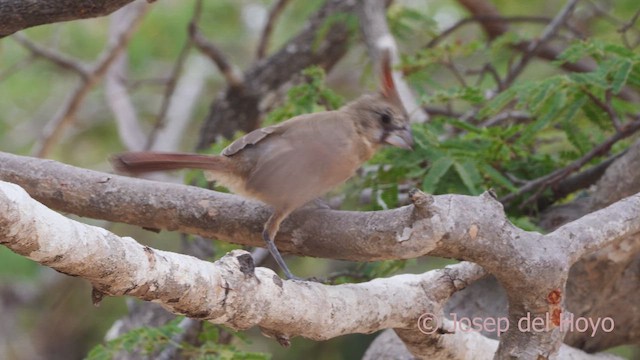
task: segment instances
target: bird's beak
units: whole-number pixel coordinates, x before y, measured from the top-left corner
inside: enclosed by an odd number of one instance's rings
[[[406,127],[401,129],[395,130],[386,137],[384,141],[389,144],[401,148],[411,150],[414,143],[413,136],[410,127]]]

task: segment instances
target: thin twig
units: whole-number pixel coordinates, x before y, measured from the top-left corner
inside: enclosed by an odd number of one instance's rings
[[[555,184],[572,173],[578,170],[592,159],[603,154],[609,150],[614,144],[623,139],[630,136],[640,129],[640,119],[635,121],[625,124],[620,131],[613,135],[602,143],[592,149],[587,153],[567,166],[537,179],[530,181],[516,191],[501,198],[499,201],[506,205],[510,203],[521,195],[530,191],[544,188]],[[520,205],[521,208],[524,207],[537,199],[537,196],[532,196]]]
[[[622,37],[623,41],[628,48],[633,49],[640,44],[640,37],[637,38],[635,44],[632,44],[629,42],[628,35],[629,30],[634,29],[636,23],[640,16],[640,8],[629,21],[623,24],[618,30]]]
[[[229,86],[233,88],[239,88],[243,86],[243,82],[244,80],[242,74],[231,65],[222,51],[215,45],[206,39],[199,30],[196,23],[191,23],[189,26],[189,34],[194,45],[214,62],[226,80]]]
[[[631,19],[618,29],[617,31],[621,33],[627,31],[633,27],[639,18],[640,16],[640,9],[636,11],[636,12]]]
[[[431,48],[437,45],[447,37],[465,25],[477,22],[499,22],[506,23],[529,22],[547,24],[553,19],[548,17],[526,16],[511,16],[489,15],[476,15],[465,18],[458,21],[432,39],[426,44],[425,48]]]
[[[48,60],[61,68],[75,73],[85,79],[89,76],[89,68],[79,60],[70,57],[66,55],[40,45],[32,41],[24,35],[19,33],[12,36],[11,38],[26,48],[34,55]]]
[[[486,63],[482,68],[478,70],[474,69],[470,69],[465,72],[466,75],[474,75],[479,74],[478,81],[477,79],[476,86],[478,87],[482,84],[485,74],[489,73],[496,83],[498,91],[503,91],[504,88],[502,84],[502,80],[498,72],[494,66],[490,63]]]
[[[628,152],[625,150],[612,156],[598,164],[588,168],[583,171],[568,177],[551,187],[553,194],[547,197],[541,197],[537,202],[537,210],[542,211],[559,200],[578,190],[586,188],[596,183],[613,163],[622,156]]]
[[[463,87],[468,88],[468,85],[465,79],[462,75],[458,67],[453,60],[450,53],[448,53],[446,62],[444,63],[445,67],[449,69],[454,76]]]
[[[275,23],[289,2],[291,0],[278,0],[269,13],[268,18],[260,38],[256,54],[256,59],[259,60],[265,56],[269,43],[273,30]]]
[[[110,39],[110,43],[96,62],[89,74],[78,86],[64,106],[60,110],[56,116],[45,126],[41,137],[34,147],[34,154],[39,157],[46,157],[50,152],[54,145],[62,134],[64,129],[73,122],[78,111],[87,94],[104,76],[107,70],[122,51],[124,51],[134,31],[148,9],[148,3],[144,2],[135,2],[125,7],[129,12],[124,14],[121,23],[113,26],[118,26],[123,29],[118,35]]]
[[[463,114],[459,112],[452,111],[451,109],[446,109],[433,107],[425,106],[424,105],[423,110],[430,116],[444,116],[454,118],[459,118],[464,115]]]
[[[164,126],[167,113],[173,97],[180,74],[183,70],[185,61],[189,52],[192,47],[192,43],[189,38],[184,44],[172,69],[169,77],[166,83],[165,89],[161,103],[161,107],[159,113],[156,118],[145,144],[144,150],[149,150],[155,141],[157,134]]]
[[[175,92],[178,79],[184,67],[184,64],[193,45],[193,38],[189,36],[183,46],[173,67],[170,75],[166,81],[166,85],[159,113],[147,139],[144,148],[146,150],[153,148],[155,142],[159,131],[165,126],[165,122],[168,110],[171,104],[172,99]],[[201,17],[203,4],[202,0],[197,0],[195,3],[194,9],[190,24],[197,24]],[[189,27],[187,31],[191,31]]]
[[[510,69],[504,80],[503,85],[507,89],[524,69],[528,63],[536,54],[539,49],[546,43],[558,32],[560,28],[567,20],[573,12],[574,9],[577,4],[578,0],[569,0],[564,7],[554,18],[544,30],[540,38],[529,43],[519,62]]]

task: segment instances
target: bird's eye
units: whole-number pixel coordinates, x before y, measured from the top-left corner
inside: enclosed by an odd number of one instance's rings
[[[380,114],[381,118],[380,118],[383,124],[390,124],[391,122],[391,116],[387,113],[382,113]]]

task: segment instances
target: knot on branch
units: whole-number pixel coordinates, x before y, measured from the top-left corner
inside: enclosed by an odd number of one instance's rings
[[[480,195],[480,198],[495,207],[501,211],[504,211],[504,207],[503,205],[498,199],[497,195],[493,189],[488,189]]]
[[[244,250],[233,250],[222,257],[219,261],[222,266],[226,268],[233,273],[241,273],[246,276],[255,277],[255,264],[252,257],[250,253]]]
[[[420,218],[430,218],[432,215],[431,205],[434,203],[434,199],[433,195],[425,193],[416,188],[414,188],[409,191],[409,197],[412,202],[414,206],[414,213]]]

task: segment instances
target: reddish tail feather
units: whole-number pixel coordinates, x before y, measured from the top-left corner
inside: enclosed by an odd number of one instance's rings
[[[173,170],[189,168],[191,169],[216,170],[224,170],[224,163],[226,159],[219,156],[213,156],[183,153],[136,152],[124,153],[113,156],[110,160],[114,168],[119,172],[134,174],[141,173],[159,171]]]

